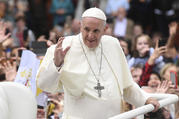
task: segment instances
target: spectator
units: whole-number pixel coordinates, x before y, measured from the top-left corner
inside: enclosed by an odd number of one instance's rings
[[[80,31],[80,21],[76,19],[73,19],[71,27],[72,33],[74,35],[78,34]]]
[[[14,20],[14,16],[12,16],[11,11],[9,9],[9,5],[7,1],[5,0],[1,0],[0,3],[0,19],[12,21]]]
[[[157,63],[156,65],[156,60],[166,52],[167,50],[165,46],[159,47],[158,46],[158,40],[156,43],[155,49],[151,56],[150,56],[148,60],[145,64],[144,69],[143,67],[143,72],[140,80],[139,83],[140,86],[147,86],[147,85],[155,88],[160,84],[160,80],[161,80],[160,76],[157,72],[153,72],[153,68],[156,67]]]
[[[152,25],[151,25],[153,22],[153,16],[151,2],[153,0],[130,0],[130,8],[128,12],[128,18],[132,19],[135,23],[138,23],[142,25],[144,32],[145,33],[150,34],[152,29]]]
[[[65,22],[66,18],[68,15],[73,16],[73,14],[74,8],[72,3],[71,0],[52,0],[51,8],[50,9],[50,13],[52,13],[54,17],[53,19],[53,23],[54,27],[56,25],[60,25],[62,28]]]
[[[120,37],[118,38],[121,46],[123,50],[126,57],[127,61],[129,61],[131,57],[131,42],[130,41],[123,38],[124,37]]]
[[[158,30],[156,31],[160,31],[164,37],[168,37],[169,36],[169,32],[168,27],[169,23],[170,23],[175,20],[174,18],[175,12],[173,8],[172,9],[172,5],[174,1],[175,0],[152,0],[152,5],[154,9],[154,13],[155,19],[156,24],[154,24],[156,29]]]
[[[168,64],[165,64],[163,68],[162,68],[160,72],[160,76],[162,77],[162,80],[168,80],[170,82],[170,86],[168,90],[167,89],[167,93],[174,94],[178,95],[179,97],[179,88],[175,88],[175,87],[172,83],[170,79],[170,73],[171,71],[176,72],[178,71],[176,65],[171,63],[166,63]],[[179,102],[178,101],[175,105],[175,108],[174,106],[170,106],[168,107],[171,112],[173,118],[175,118],[175,116],[178,112],[179,106]]]
[[[126,0],[108,0],[106,7],[106,14],[111,17],[116,17],[117,16],[117,12],[120,7],[125,8],[123,9],[128,10],[130,6],[129,5],[128,1]]]
[[[145,114],[144,119],[173,119],[170,117],[170,113],[168,114],[167,115],[168,111],[168,110],[164,108],[159,109],[157,112],[152,112]]]
[[[142,68],[144,68],[140,65],[136,65],[131,68],[131,73],[134,81],[138,84],[140,80],[142,73]]]
[[[167,64],[167,61],[169,64],[169,62],[177,64],[176,63],[178,59],[177,52],[177,46],[178,48],[177,43],[177,37],[176,39],[177,33],[177,25],[179,25],[175,22],[171,22],[173,23],[170,23],[169,28],[169,37],[167,42],[166,45],[168,49],[166,53],[164,55],[164,60]]]
[[[160,72],[160,77],[161,75],[162,80],[170,80],[170,72],[172,71],[177,72],[178,71],[176,65],[172,63],[169,63],[165,64],[162,68]]]
[[[137,37],[139,35],[143,34],[143,29],[142,25],[137,23],[137,24],[134,25],[133,32],[133,38]],[[132,38],[131,40],[133,40]]]
[[[31,43],[36,40],[35,39],[35,38],[34,34],[31,30],[26,27],[26,25],[25,18],[22,16],[20,16],[16,18],[16,25],[14,29],[12,34],[12,38],[14,38],[14,46],[17,47],[31,47]]]
[[[50,20],[49,21],[47,14],[48,16],[48,12],[49,8],[48,10],[47,5],[48,0],[26,0],[28,1],[29,9],[26,16],[27,18],[27,27],[32,30],[33,30],[34,33],[37,38],[42,35],[45,35],[46,38],[48,38],[49,28],[50,30],[50,25],[52,24]]]
[[[114,21],[114,30],[113,28],[114,32],[114,35],[117,37],[125,37],[127,39],[131,40],[133,37],[133,29],[134,25],[133,21],[127,18],[126,16],[127,12],[126,14],[126,9],[123,7],[119,7],[117,10],[116,15],[116,19]]]
[[[132,48],[132,55],[133,57],[129,60],[128,65],[129,63],[129,67],[130,67],[134,66],[132,65],[141,64],[143,67],[147,61],[152,53],[154,52],[154,50],[151,46],[151,40],[149,36],[144,34],[137,36],[135,40],[134,39],[134,44],[131,45],[133,45]],[[155,62],[157,65],[155,69],[153,70],[158,71],[159,71],[160,68],[164,65],[163,58],[161,55],[158,59],[157,57],[157,61],[156,59]]]

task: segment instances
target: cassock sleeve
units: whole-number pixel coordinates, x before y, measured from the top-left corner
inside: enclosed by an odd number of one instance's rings
[[[128,87],[124,89],[124,95],[123,93],[124,97],[124,100],[129,103],[135,106],[135,107],[139,107],[144,105],[146,101],[149,97],[150,96],[141,89],[140,88],[134,81],[133,84],[133,85]]]
[[[44,58],[43,59],[43,60],[38,70],[36,78],[37,84],[38,87],[44,91],[50,92],[53,93],[60,92],[58,91],[62,90],[62,84],[60,80],[59,79],[60,72],[58,72],[53,60],[54,56],[55,44],[54,46],[49,47]]]

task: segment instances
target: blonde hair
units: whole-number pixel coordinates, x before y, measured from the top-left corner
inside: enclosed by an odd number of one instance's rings
[[[165,80],[164,77],[163,77],[166,72],[167,69],[174,66],[176,67],[176,65],[172,63],[168,63],[164,65],[160,71],[160,75],[162,80]]]

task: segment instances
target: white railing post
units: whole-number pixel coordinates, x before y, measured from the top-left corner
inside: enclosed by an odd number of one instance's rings
[[[149,105],[145,105],[141,107],[139,107],[133,110],[117,115],[110,118],[108,119],[130,119],[138,116],[141,115],[145,114],[154,110],[154,106],[151,104],[147,104]],[[151,98],[152,97],[153,97],[159,100],[160,106],[160,108],[170,104],[172,104],[178,101],[178,96],[173,94],[149,94]]]

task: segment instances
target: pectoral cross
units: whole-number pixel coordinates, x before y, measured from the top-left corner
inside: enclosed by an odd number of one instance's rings
[[[96,84],[98,85],[93,88],[96,89],[98,92],[98,96],[100,99],[102,92],[100,91],[104,89],[104,86],[101,86],[100,82],[99,82]]]

